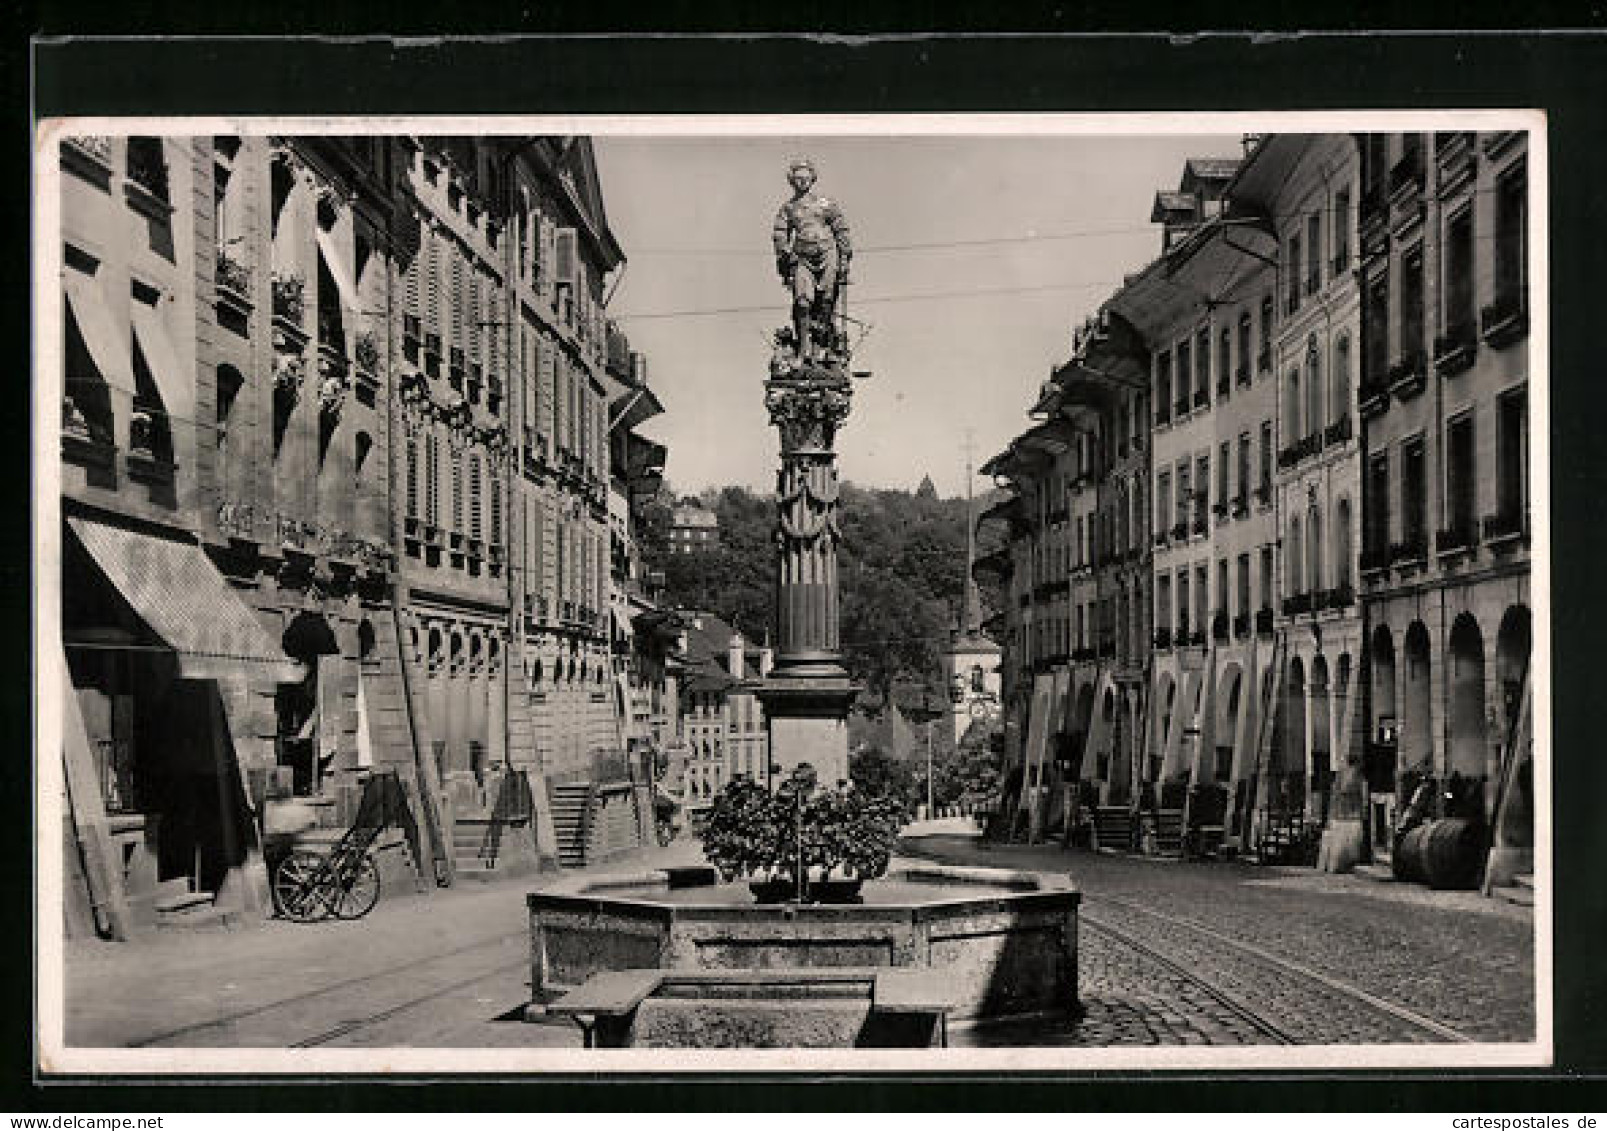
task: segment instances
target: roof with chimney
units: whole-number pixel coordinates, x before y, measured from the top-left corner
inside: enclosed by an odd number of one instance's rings
[[[738,630],[726,620],[713,613],[698,611],[688,611],[680,613],[680,623],[684,626],[685,638],[682,660],[686,674],[684,686],[687,691],[698,693],[716,693],[729,690],[739,682],[762,679],[759,662],[763,647],[753,645],[744,638],[743,660],[740,671],[732,672],[730,661],[731,640]]]

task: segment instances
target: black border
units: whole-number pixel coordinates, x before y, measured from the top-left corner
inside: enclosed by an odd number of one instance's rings
[[[1239,1109],[1244,1110],[1602,1110],[1607,1057],[1607,889],[1598,862],[1607,860],[1606,759],[1590,711],[1600,604],[1594,575],[1607,550],[1607,464],[1600,456],[1592,381],[1607,376],[1598,342],[1605,241],[1597,229],[1607,182],[1607,41],[1598,33],[1404,35],[1004,36],[826,37],[784,33],[694,37],[420,41],[35,39],[28,55],[34,114],[711,112],[1220,110],[1533,107],[1547,112],[1551,177],[1551,473],[1552,531],[1557,1071],[1512,1073],[1374,1072],[1337,1077],[1293,1072],[1244,1077],[1160,1074],[897,1079],[836,1076],[826,1088],[799,1078],[551,1080],[492,1091],[476,1078],[412,1088],[391,1082],[27,1085],[32,1056],[29,979],[6,979],[9,1106],[24,1111],[293,1109],[434,1111],[509,1105],[549,1110],[814,1108],[858,1111]],[[13,789],[0,884],[20,904],[29,892],[30,798]],[[278,5],[246,20],[249,31],[282,34],[317,29],[320,17]],[[20,532],[12,525],[6,610],[28,617]],[[101,31],[139,28],[150,8],[107,4],[93,14]],[[547,29],[607,18],[594,8],[560,7],[541,13]],[[886,27],[882,13],[846,12],[831,27],[862,30]],[[9,932],[12,971],[30,969],[29,932]],[[774,25],[725,13],[723,27],[749,31]],[[68,16],[58,8],[38,23],[47,32],[66,32]],[[4,701],[5,722],[18,721],[25,693]],[[1568,12],[1549,5],[1525,14],[1564,21]],[[1385,24],[1405,15],[1382,8],[1365,14]],[[1281,12],[1266,27],[1291,26],[1292,12]],[[687,17],[688,6],[671,5],[661,16]],[[823,29],[813,14],[790,26]],[[458,18],[435,11],[438,32]],[[973,31],[1003,17],[980,15]],[[19,688],[28,670],[13,664]]]

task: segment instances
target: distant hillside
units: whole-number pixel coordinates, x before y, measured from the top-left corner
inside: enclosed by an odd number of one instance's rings
[[[895,680],[936,681],[940,654],[960,610],[965,560],[965,499],[940,500],[927,482],[917,491],[863,488],[845,482],[840,501],[839,575],[842,587],[841,632],[847,666],[872,691],[883,695]],[[752,638],[761,638],[773,625],[776,514],[773,498],[735,486],[703,494],[720,519],[720,549],[691,555],[668,553],[668,514],[676,497],[667,490],[647,508],[641,540],[649,566],[664,572],[666,604],[707,609],[724,616]],[[980,514],[988,504],[979,495],[975,510]]]

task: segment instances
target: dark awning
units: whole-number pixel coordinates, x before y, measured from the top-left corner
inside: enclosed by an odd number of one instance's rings
[[[69,517],[68,524],[96,563],[143,621],[177,654],[181,678],[202,679],[246,675],[283,683],[304,680],[306,670],[286,656],[196,543],[175,541],[81,517]]]

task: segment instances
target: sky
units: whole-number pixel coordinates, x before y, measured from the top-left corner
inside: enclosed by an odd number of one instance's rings
[[[1240,155],[1238,136],[952,136],[906,137],[594,137],[606,212],[628,261],[608,309],[648,361],[649,381],[667,410],[641,429],[668,446],[667,480],[683,494],[730,483],[773,490],[778,439],[762,408],[772,330],[789,322],[789,297],[775,271],[769,233],[776,210],[789,194],[785,179],[788,158],[807,154],[820,174],[815,191],[837,201],[851,225],[855,249],[847,313],[867,324],[854,350],[853,368],[872,373],[855,387],[853,412],[837,443],[841,476],[860,485],[914,488],[928,473],[943,497],[964,494],[967,432],[978,466],[1027,426],[1026,410],[1054,367],[1069,358],[1072,330],[1130,275],[1159,253],[1160,230],[1148,221],[1156,188],[1176,188],[1186,157]]]

